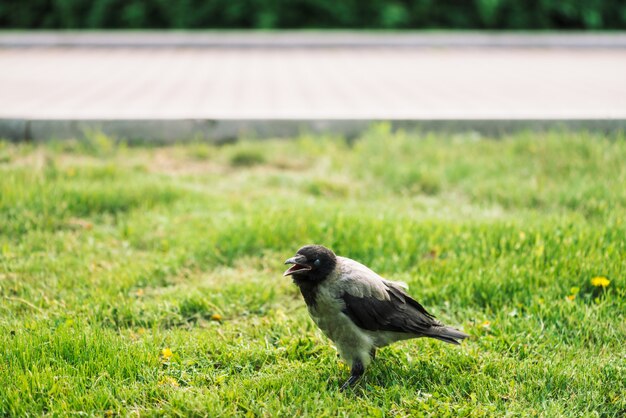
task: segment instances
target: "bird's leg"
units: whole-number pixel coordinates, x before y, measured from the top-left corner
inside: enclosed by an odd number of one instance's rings
[[[363,363],[359,360],[355,360],[351,368],[351,374],[347,381],[341,386],[340,391],[343,391],[350,387],[354,386],[354,385],[360,378],[363,374],[365,370]]]
[[[370,355],[372,360],[375,359],[377,350],[376,347],[372,347],[370,351]]]

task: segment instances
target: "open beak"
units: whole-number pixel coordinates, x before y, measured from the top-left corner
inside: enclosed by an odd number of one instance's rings
[[[307,260],[305,256],[301,255],[297,255],[293,257],[286,260],[284,264],[294,264],[289,269],[284,272],[283,276],[288,276],[301,271],[311,270],[313,268],[306,264]]]

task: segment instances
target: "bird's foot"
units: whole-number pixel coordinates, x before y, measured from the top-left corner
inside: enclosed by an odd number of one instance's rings
[[[358,360],[353,363],[351,370],[351,374],[345,383],[341,386],[340,391],[344,391],[349,388],[353,387],[362,376],[364,373],[364,367],[361,361]]]
[[[360,377],[350,376],[346,382],[341,386],[340,391],[342,392],[351,387],[354,386]]]

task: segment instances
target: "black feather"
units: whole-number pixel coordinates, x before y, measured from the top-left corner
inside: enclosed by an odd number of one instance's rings
[[[307,306],[311,307],[315,307],[317,305],[318,283],[313,281],[311,281],[294,277],[294,283],[296,283],[299,288]]]
[[[421,304],[413,299],[401,289],[394,286],[388,286],[388,300],[381,300],[374,297],[357,297],[345,292],[342,296],[345,306],[343,311],[356,325],[363,329],[371,331],[389,331],[406,333],[431,337],[453,344],[458,344],[457,339],[468,337],[464,333],[444,325],[436,320],[434,316],[427,312]]]

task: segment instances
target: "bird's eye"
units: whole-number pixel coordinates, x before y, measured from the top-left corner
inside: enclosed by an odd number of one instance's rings
[[[316,267],[320,267],[319,266],[321,263],[322,262],[318,259],[317,258],[314,262],[314,264]]]

